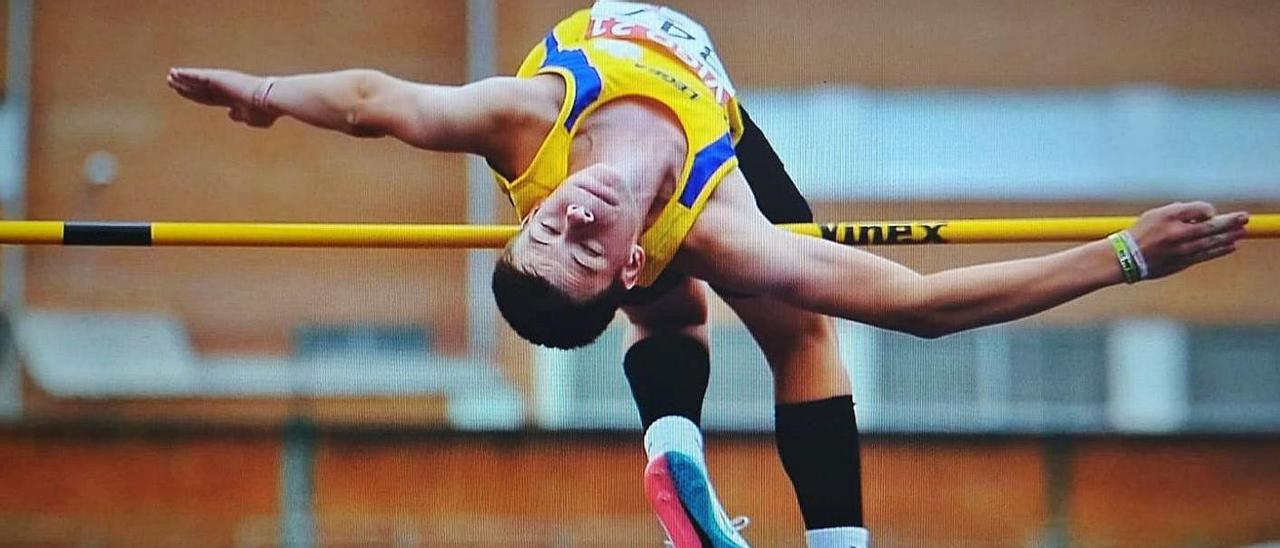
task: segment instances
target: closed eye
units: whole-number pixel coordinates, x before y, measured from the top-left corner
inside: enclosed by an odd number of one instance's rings
[[[599,269],[592,266],[578,256],[574,255],[572,258],[574,262],[582,268],[590,272],[594,273],[598,271]]]

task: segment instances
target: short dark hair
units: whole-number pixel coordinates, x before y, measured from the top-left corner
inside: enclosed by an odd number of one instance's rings
[[[523,271],[515,266],[510,245],[496,263],[492,279],[492,288],[499,311],[511,327],[523,338],[532,343],[553,348],[570,349],[584,346],[596,340],[612,321],[626,291],[621,283],[617,282],[597,296],[582,302],[573,300],[562,290],[549,283],[546,279]]]

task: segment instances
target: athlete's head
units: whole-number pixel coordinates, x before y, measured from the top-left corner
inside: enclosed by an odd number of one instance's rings
[[[614,170],[601,163],[571,175],[525,218],[521,231],[508,244],[495,269],[492,284],[496,302],[502,315],[521,336],[533,343],[559,348],[574,348],[590,343],[601,333],[612,319],[625,292],[636,284],[646,256],[637,242],[643,225],[644,215],[629,188]]]

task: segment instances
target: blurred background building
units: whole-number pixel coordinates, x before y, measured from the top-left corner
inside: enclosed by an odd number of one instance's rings
[[[4,330],[0,332],[0,545],[139,545],[658,546],[662,536],[641,495],[642,452],[637,419],[621,369],[620,324],[587,350],[570,353],[529,348],[496,319],[487,290],[487,252],[379,250],[7,248],[3,257]],[[1133,214],[1171,200],[1211,199],[1219,208],[1280,213],[1280,3],[1158,1],[702,1],[671,2],[707,26],[751,111],[824,221]],[[1234,546],[1280,539],[1280,242],[1248,241],[1231,257],[1158,282],[1108,289],[1027,320],[929,341],[841,322],[842,353],[853,377],[861,427],[868,521],[879,546]],[[0,196],[9,219],[497,223],[515,222],[480,162],[377,140],[357,140],[284,121],[269,131],[253,131],[179,99],[163,83],[169,66],[221,66],[265,75],[370,66],[412,80],[454,84],[514,70],[525,53],[557,20],[587,3],[557,0],[210,1],[8,0],[2,23],[5,65],[0,116]],[[761,546],[800,546],[803,525],[773,448],[771,381],[762,356],[725,306],[716,306],[712,381],[706,415],[711,472],[729,509],[755,519],[747,536]],[[1046,253],[1062,244],[892,248],[877,252],[923,271]]]

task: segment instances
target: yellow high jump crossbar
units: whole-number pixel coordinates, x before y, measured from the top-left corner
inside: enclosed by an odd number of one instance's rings
[[[182,222],[96,222],[23,220],[19,221],[0,221],[0,244],[9,245],[315,247],[377,248],[501,248],[519,230],[513,225],[388,224]],[[1137,217],[1110,216],[1102,217],[970,219],[926,221],[850,222],[780,225],[787,230],[848,245],[954,244],[971,243],[1075,242],[1097,239],[1132,226]],[[1253,214],[1246,228],[1248,238],[1280,238],[1280,214]]]

